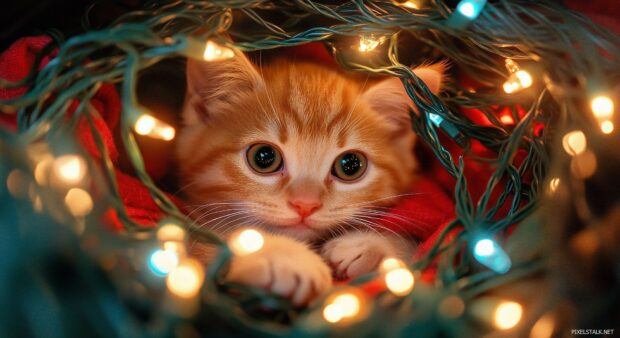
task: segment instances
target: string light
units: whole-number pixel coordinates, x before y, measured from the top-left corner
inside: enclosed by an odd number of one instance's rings
[[[562,139],[562,143],[563,147],[567,154],[572,155],[570,156],[575,156],[582,153],[586,150],[587,146],[587,142],[585,134],[579,130],[575,130],[569,132],[564,135]]]
[[[156,275],[160,276],[164,276],[171,272],[179,263],[179,258],[175,251],[169,250],[164,250],[158,249],[152,253],[149,259],[148,264],[150,268]]]
[[[137,134],[142,135],[148,136],[154,138],[163,140],[168,141],[172,140],[175,136],[175,129],[168,124],[144,112],[143,114],[139,116],[134,125],[134,129]]]
[[[70,212],[72,214],[77,217],[85,216],[90,213],[93,207],[93,201],[89,193],[83,189],[77,188],[71,188],[67,193],[64,199],[65,204]]]
[[[336,323],[345,319],[354,318],[360,314],[362,307],[362,302],[360,298],[356,293],[350,292],[345,292],[335,296],[326,302],[326,305],[323,310],[323,316],[325,320],[331,323]]]
[[[516,326],[520,322],[522,315],[523,311],[522,307],[519,303],[511,301],[502,301],[495,309],[493,318],[495,326],[499,329],[504,330],[510,329]]]
[[[530,333],[530,338],[550,338],[553,334],[554,328],[555,330],[555,325],[553,317],[550,313],[543,316],[534,324]]]
[[[375,38],[372,34],[368,36],[362,35],[359,42],[359,46],[358,48],[360,52],[368,52],[373,50],[381,44],[387,39],[383,36],[379,38]]]
[[[606,121],[602,121],[600,124],[601,131],[605,134],[609,134],[613,132],[615,127],[614,126],[613,122],[609,120],[604,120]]]
[[[85,161],[81,157],[77,155],[70,154],[68,155],[64,155],[59,157],[54,160],[52,165],[55,176],[59,179],[64,183],[72,184],[76,184],[80,182],[85,176],[87,172],[87,166]]]
[[[47,155],[39,161],[35,167],[34,173],[35,181],[40,185],[44,185],[48,184],[49,174],[53,164],[54,159],[52,155]]]
[[[404,267],[405,265],[400,259],[392,257],[387,257],[389,258],[386,258],[382,261],[380,266],[380,270],[385,273],[398,268]]]
[[[192,258],[186,258],[178,264],[175,268],[170,271],[166,280],[166,284],[169,291],[176,296],[183,298],[191,298],[197,295],[204,281],[204,269],[198,261]]]
[[[553,177],[549,182],[549,188],[551,192],[555,192],[557,189],[560,183],[560,178],[556,177]]]
[[[505,59],[505,65],[509,72],[511,73],[507,81],[503,84],[503,88],[506,93],[510,94],[519,91],[523,89],[528,88],[533,84],[533,80],[530,74],[526,71],[521,69],[514,60],[510,59]]]
[[[501,247],[494,241],[488,238],[484,238],[477,241],[474,246],[474,258],[479,262],[497,273],[505,273],[511,268],[511,260]]]
[[[591,108],[594,115],[597,119],[604,119],[608,120],[613,116],[614,110],[614,102],[608,96],[602,95],[598,95],[591,100]]]
[[[455,10],[448,19],[446,24],[451,27],[456,28],[463,28],[467,26],[470,22],[474,20],[479,16],[486,4],[487,0],[461,0]]]
[[[256,230],[252,229],[245,229],[237,234],[233,235],[229,241],[229,246],[231,250],[235,255],[242,256],[250,254],[259,251],[263,247],[264,243],[264,238],[261,233]]]
[[[213,41],[209,40],[205,43],[205,47],[203,55],[203,59],[210,62],[213,61],[217,61],[229,59],[234,57],[234,51],[230,48],[220,45]]]
[[[167,223],[160,227],[157,232],[157,239],[163,242],[169,241],[173,241],[182,242],[185,238],[186,233],[185,230],[176,224],[172,223]]]
[[[385,282],[387,287],[389,291],[398,296],[404,296],[410,293],[413,289],[415,282],[413,274],[406,268],[398,268],[388,271],[385,275]]]
[[[421,7],[420,4],[423,1],[421,0],[415,1],[411,0],[409,1],[394,1],[395,4],[406,8],[413,9],[418,9]]]

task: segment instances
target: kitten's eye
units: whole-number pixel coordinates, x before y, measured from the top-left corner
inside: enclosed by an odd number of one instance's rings
[[[367,165],[367,161],[366,157],[362,154],[358,152],[345,152],[337,157],[332,168],[332,175],[344,181],[352,181],[357,179],[363,175],[366,170]]]
[[[268,144],[261,143],[250,146],[246,154],[248,163],[253,170],[259,173],[265,174],[274,173],[282,168],[283,161],[280,152],[273,146]]]

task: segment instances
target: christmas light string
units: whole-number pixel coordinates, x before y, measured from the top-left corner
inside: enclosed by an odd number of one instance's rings
[[[454,9],[437,0],[412,4],[352,1],[338,7],[299,0],[269,3],[261,1],[174,1],[123,16],[110,28],[73,37],[62,44],[52,61],[32,78],[12,84],[0,79],[1,86],[9,88],[31,83],[33,87],[23,96],[0,102],[1,107],[17,108],[20,142],[13,147],[49,141],[52,145],[50,173],[67,183],[83,180],[85,155],[60,155],[57,135],[84,116],[95,132],[92,116],[99,114],[88,103],[102,83],[118,83],[122,89],[121,135],[131,163],[159,207],[169,216],[158,229],[146,229],[131,221],[124,210],[115,181],[114,166],[99,134],[92,132],[103,160],[102,177],[91,171],[94,180],[109,188],[110,200],[127,229],[122,238],[138,239],[175,227],[183,236],[164,241],[143,261],[156,274],[165,276],[169,292],[182,299],[196,298],[200,289],[205,308],[222,309],[221,316],[255,333],[271,336],[291,336],[303,331],[305,336],[322,336],[338,328],[330,324],[359,325],[366,333],[387,330],[404,336],[413,331],[421,310],[434,311],[442,301],[468,302],[490,288],[542,269],[539,261],[514,264],[502,246],[501,231],[529,216],[536,206],[549,162],[546,133],[535,135],[532,125],[538,121],[547,122],[557,113],[566,121],[585,121],[605,134],[613,133],[614,102],[604,85],[604,75],[587,92],[592,116],[578,113],[578,107],[568,107],[568,98],[580,95],[571,89],[571,73],[618,74],[619,39],[579,16],[550,3],[534,4],[526,2],[463,0]],[[236,311],[240,303],[220,291],[228,286],[259,303],[266,303],[291,317],[298,315],[285,300],[242,286],[221,284],[229,256],[260,249],[260,232],[233,239],[230,251],[218,237],[195,225],[172,203],[147,174],[133,132],[166,140],[174,139],[175,130],[138,104],[135,91],[139,71],[164,59],[178,55],[211,61],[234,57],[233,49],[251,51],[298,45],[315,41],[327,41],[338,63],[350,70],[400,77],[407,92],[422,113],[412,113],[412,127],[456,181],[455,194],[457,217],[444,231],[428,256],[408,267],[399,264],[351,283],[351,287],[383,274],[387,290],[371,303],[354,288],[333,291],[324,301],[303,312],[292,327],[268,324]],[[409,32],[422,42],[435,48],[484,87],[482,91],[468,90],[450,82],[441,97],[435,97],[406,64],[401,64],[398,51],[399,32]],[[454,159],[442,143],[441,132],[468,150],[472,139],[499,153],[497,159],[485,159],[497,167],[481,199],[475,202],[468,191],[463,158]],[[186,233],[220,247],[222,254],[206,271],[185,253]],[[490,305],[497,329],[510,329],[519,323],[523,311],[518,303],[491,298],[477,301]],[[270,22],[261,14],[275,9],[298,15],[298,22],[315,15],[331,20],[332,24],[300,31]],[[349,60],[347,47],[337,37],[358,36],[357,53],[375,52],[385,43],[390,64],[378,68]],[[93,211],[86,201],[92,198],[84,188],[74,187],[64,192],[65,209],[80,223]],[[582,175],[586,141],[577,131],[565,135],[563,145]],[[416,283],[415,273],[431,264],[437,257],[442,288]],[[492,125],[480,126],[458,113],[457,107],[480,108]],[[233,26],[233,10],[263,28],[252,35]],[[386,315],[374,307],[387,302],[390,308],[410,309],[393,318],[393,328],[380,328]],[[468,259],[465,254],[458,267],[453,264],[464,248],[476,261],[489,269],[473,275],[465,269]],[[506,126],[489,106],[511,105],[513,126]],[[549,56],[559,52],[569,55],[573,63],[555,64]],[[504,179],[505,187],[493,205],[489,205],[492,193]],[[3,156],[10,151],[7,143],[15,136],[2,133]],[[50,209],[38,195],[33,195],[33,207]],[[514,104],[531,105],[522,117],[515,113]],[[516,151],[523,150],[527,157],[519,164],[513,163]],[[74,98],[80,103],[67,120],[66,111]],[[460,224],[464,227],[450,241],[443,239]],[[575,51],[575,42],[587,46],[588,54]],[[603,58],[592,50],[603,49],[615,58]],[[444,314],[441,320],[465,320],[461,313],[454,317]],[[26,161],[36,183],[38,167]],[[498,218],[499,209],[508,202],[509,210]],[[244,38],[232,43],[223,33]],[[522,70],[521,65],[537,63],[530,71]],[[9,153],[11,159],[19,162],[20,154]],[[526,183],[522,179],[528,172],[532,178]],[[316,315],[326,320],[317,326]]]

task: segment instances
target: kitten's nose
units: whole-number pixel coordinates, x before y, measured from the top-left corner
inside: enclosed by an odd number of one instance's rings
[[[299,214],[302,219],[310,215],[320,208],[322,205],[319,201],[297,200],[293,200],[288,202],[291,207]]]

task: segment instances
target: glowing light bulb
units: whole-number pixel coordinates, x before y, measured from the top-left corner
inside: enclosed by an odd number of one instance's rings
[[[516,78],[517,77],[522,88],[527,88],[531,86],[533,82],[531,75],[526,71],[524,70],[520,70],[515,73]]]
[[[329,304],[324,308],[323,312],[323,316],[325,320],[331,323],[335,323],[338,322],[343,319],[342,308],[335,304]]]
[[[586,150],[587,146],[587,142],[585,134],[579,130],[575,130],[565,134],[562,139],[562,143],[563,147],[567,154],[574,156],[582,153]]]
[[[554,177],[556,178],[552,178],[549,182],[549,188],[551,192],[555,192],[557,189],[560,183],[560,178]]]
[[[156,275],[160,276],[164,276],[171,272],[179,263],[179,258],[177,254],[173,251],[169,250],[157,250],[152,253],[149,259],[148,264],[150,268]]]
[[[169,291],[176,296],[183,298],[191,298],[197,295],[204,281],[204,269],[200,263],[194,259],[188,258],[179,263],[175,268],[170,271],[167,277],[166,284]]]
[[[505,330],[510,329],[514,327],[520,322],[522,315],[523,311],[522,306],[518,303],[511,301],[504,301],[499,304],[495,309],[493,317],[495,325],[498,329]]]
[[[478,17],[484,7],[486,3],[486,0],[462,0],[457,6],[457,11],[462,15],[471,20],[473,20]]]
[[[241,256],[250,254],[259,251],[263,247],[264,243],[264,238],[261,233],[256,230],[252,229],[245,229],[236,235],[232,237],[229,242],[229,246],[232,252],[236,255]]]
[[[359,48],[358,48],[360,52],[366,52],[374,50],[378,46],[385,41],[385,37],[376,38],[373,36],[364,36],[364,35],[360,37],[359,46]]]
[[[553,334],[555,327],[554,319],[551,314],[546,314],[537,321],[532,328],[530,334],[530,338],[550,338]]]
[[[208,40],[205,45],[203,56],[204,61],[218,61],[233,58],[235,54],[233,50],[230,48],[220,45],[215,42]]]
[[[600,123],[600,125],[601,131],[605,134],[609,134],[613,132],[614,130],[614,125],[612,121],[606,120]]]
[[[398,296],[404,296],[410,293],[413,289],[415,281],[413,274],[406,268],[397,268],[387,272],[385,276],[385,282],[387,287],[389,291]]]
[[[595,97],[591,100],[591,108],[593,113],[596,118],[601,119],[609,119],[613,115],[614,111],[614,102],[608,97],[604,95],[600,95]]]
[[[354,317],[360,310],[360,302],[359,298],[355,295],[351,293],[346,293],[335,297],[332,304],[336,304],[342,309],[342,313],[343,317]]]
[[[503,124],[507,125],[511,125],[514,124],[514,120],[512,116],[508,114],[507,114],[500,116],[500,120]]]
[[[48,182],[50,170],[52,167],[54,158],[50,155],[49,155],[42,158],[37,164],[35,168],[34,173],[35,181],[40,185],[46,185]]]
[[[157,233],[157,237],[161,242],[170,241],[175,241],[180,242],[184,240],[186,233],[184,229],[177,225],[173,223],[169,223],[162,226],[158,229]]]
[[[79,183],[85,176],[87,172],[87,166],[84,160],[80,156],[71,154],[69,155],[64,155],[57,158],[53,161],[52,166],[56,177],[60,179],[63,183],[74,184]]]
[[[325,320],[331,323],[335,323],[347,318],[354,318],[360,313],[362,304],[360,298],[355,294],[350,292],[346,292],[336,296],[327,304],[323,310],[323,316]]]
[[[506,273],[510,268],[512,263],[508,256],[496,242],[487,238],[478,240],[475,244],[473,251],[475,260],[498,273]]]
[[[411,1],[394,1],[395,4],[406,8],[413,9],[419,9],[421,0],[416,0],[418,1],[409,0]]]
[[[136,133],[154,138],[163,140],[168,141],[172,140],[175,136],[175,129],[168,124],[148,114],[142,114],[136,121],[134,125],[134,129]]]
[[[93,202],[91,197],[89,193],[83,189],[77,188],[71,188],[67,193],[64,199],[65,204],[67,207],[70,213],[77,217],[85,216],[91,212],[93,207]]]
[[[405,265],[401,260],[396,258],[391,257],[387,257],[389,258],[386,258],[381,262],[380,269],[383,272],[387,272],[395,269],[404,267]]]

